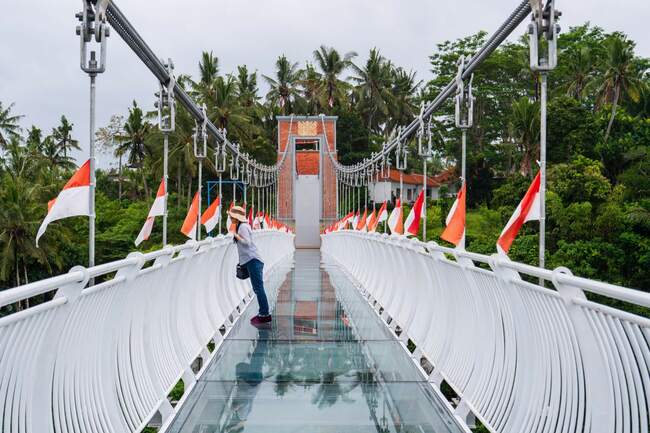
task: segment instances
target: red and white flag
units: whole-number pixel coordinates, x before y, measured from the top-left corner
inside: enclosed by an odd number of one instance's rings
[[[207,232],[211,232],[216,226],[219,222],[221,217],[221,204],[220,197],[217,197],[215,201],[209,206],[203,214],[201,218],[201,224],[204,225]]]
[[[353,218],[354,214],[353,212],[350,212],[338,222],[338,225],[337,230],[346,229],[347,225],[350,221]]]
[[[388,218],[387,206],[387,202],[385,201],[384,201],[377,215],[377,223],[385,222]]]
[[[267,213],[264,217],[263,222],[263,228],[265,229],[269,229],[272,227],[271,220],[270,216]]]
[[[87,216],[91,215],[90,202],[90,160],[87,160],[74,174],[65,185],[56,198],[48,202],[48,212],[37,232],[36,241],[37,246],[40,238],[45,232],[49,223],[69,217],[78,216]]]
[[[355,228],[359,231],[366,231],[367,229],[366,225],[367,219],[367,209],[364,209],[364,212],[362,216],[358,219],[357,224]]]
[[[234,222],[233,221],[228,212],[228,214],[226,224],[226,226],[228,230],[228,232],[233,233],[235,232],[236,228],[236,223]],[[229,205],[229,210],[233,208],[234,206],[234,202],[231,202],[230,207]]]
[[[248,220],[249,225],[253,228],[254,218],[253,207],[252,205],[249,211]]]
[[[352,219],[352,230],[356,230],[359,222],[360,215],[360,211],[358,209]]]
[[[395,207],[389,217],[387,223],[390,230],[391,234],[404,235],[404,230],[403,219],[401,201],[397,198]]]
[[[375,232],[376,228],[378,224],[377,218],[377,214],[375,209],[374,208],[372,213],[369,217],[367,225],[367,231],[370,232]]]
[[[446,227],[441,236],[441,238],[455,245],[459,248],[464,249],[465,245],[466,217],[466,185],[464,181],[457,195],[457,197],[446,219]]]
[[[422,190],[418,196],[415,202],[413,207],[410,212],[405,223],[406,233],[407,235],[418,236],[420,225],[421,218],[424,216],[424,195]]]
[[[261,229],[261,224],[260,226],[261,218],[261,214],[259,211],[256,216],[253,218],[253,222],[252,227],[253,229],[257,230]],[[251,215],[252,217],[252,213],[251,211]]]
[[[199,214],[198,202],[199,198],[198,192],[196,192],[191,204],[181,229],[181,232],[191,239],[195,240],[197,236],[197,226]]]
[[[136,246],[140,245],[143,241],[148,240],[151,234],[154,222],[156,216],[163,216],[165,208],[165,196],[164,178],[160,184],[154,201],[151,207],[145,222],[135,241]]]
[[[497,249],[499,253],[506,254],[509,250],[520,229],[525,222],[532,221],[540,219],[540,173],[538,172],[531,185],[503,230],[497,242]]]

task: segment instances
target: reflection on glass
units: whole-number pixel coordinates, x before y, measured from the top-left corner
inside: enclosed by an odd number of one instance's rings
[[[248,324],[247,315],[254,314],[256,306],[252,305],[226,339],[172,426],[169,432],[198,433],[312,433],[456,433],[460,431],[449,412],[436,396],[402,347],[394,338],[360,294],[338,269],[331,267],[321,269],[319,252],[297,251],[295,259],[295,267],[284,280],[277,279],[269,292],[275,321],[266,329],[255,329]]]

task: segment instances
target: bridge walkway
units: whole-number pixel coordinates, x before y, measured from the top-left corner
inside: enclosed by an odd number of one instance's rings
[[[396,432],[454,433],[463,431],[413,363],[401,343],[396,340],[340,269],[329,265],[323,267],[319,250],[296,250],[293,264],[287,264],[281,273],[272,277],[267,285],[274,321],[268,329],[256,329],[248,323],[257,310],[256,302],[252,302],[219,348],[218,352],[180,410],[168,431],[176,433],[269,432],[278,433],[301,432],[335,433]]]

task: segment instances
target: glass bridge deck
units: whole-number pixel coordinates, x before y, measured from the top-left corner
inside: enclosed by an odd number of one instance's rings
[[[409,358],[404,350],[341,271],[335,267],[321,267],[319,250],[297,250],[294,259],[295,265],[273,276],[267,288],[274,318],[271,328],[258,330],[248,323],[257,310],[256,302],[252,302],[219,349],[205,373],[192,391],[168,431],[176,433],[290,433],[365,433],[376,432],[433,433],[462,432],[454,419]]]

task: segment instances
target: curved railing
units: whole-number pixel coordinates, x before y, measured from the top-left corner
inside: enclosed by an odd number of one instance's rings
[[[0,292],[0,308],[48,293],[54,293],[50,300],[0,318],[0,431],[28,433],[69,432],[99,432],[114,433],[140,431],[155,415],[167,422],[175,412],[167,397],[177,382],[182,379],[185,387],[184,399],[210,358],[212,345],[218,345],[225,337],[220,329],[229,330],[251,298],[250,283],[237,280],[235,274],[237,256],[231,236],[221,236],[145,254],[132,252],[126,259],[87,269],[77,266],[67,274]],[[293,235],[276,231],[256,231],[255,239],[265,262],[265,271],[270,271],[285,257],[293,252]],[[92,277],[103,282],[87,287]]]
[[[594,301],[591,295],[599,295],[642,312],[650,307],[650,294],[573,276],[565,267],[552,271],[513,262],[496,255],[490,257],[441,247],[435,244],[378,234],[341,231],[322,236],[322,251],[346,270],[375,309],[393,330],[401,330],[400,339],[405,342],[409,339],[417,346],[412,357],[419,367],[423,356],[434,366],[429,379],[437,389],[445,380],[460,398],[455,413],[470,424],[474,415],[491,431],[500,433],[559,432],[627,433],[648,432],[650,393],[650,319]],[[549,289],[530,282],[545,278]]]

